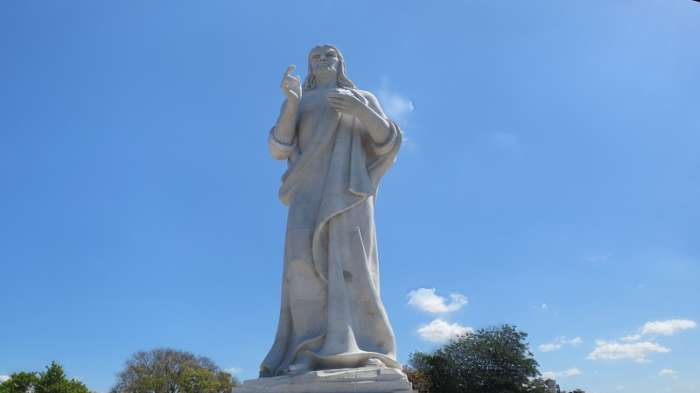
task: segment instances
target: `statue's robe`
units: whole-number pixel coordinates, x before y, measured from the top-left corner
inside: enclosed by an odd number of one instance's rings
[[[281,309],[275,342],[261,365],[261,377],[284,374],[292,364],[306,364],[313,369],[353,367],[361,366],[374,357],[390,367],[400,367],[395,358],[395,338],[380,296],[378,260],[373,210],[378,184],[382,176],[394,162],[402,139],[400,128],[384,114],[372,93],[358,90],[350,91],[368,103],[372,109],[389,122],[391,132],[388,140],[380,145],[374,142],[359,119],[336,111],[329,106],[323,91],[312,90],[305,93],[300,104],[294,140],[289,145],[276,140],[274,127],[270,134],[269,145],[273,157],[288,160],[289,167],[282,179],[279,197],[289,207],[285,246]]]

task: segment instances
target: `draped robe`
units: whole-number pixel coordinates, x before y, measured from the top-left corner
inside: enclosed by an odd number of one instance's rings
[[[285,244],[281,307],[276,337],[273,346],[261,365],[261,376],[273,376],[287,373],[291,364],[305,364],[312,369],[359,367],[374,357],[390,367],[400,367],[395,358],[395,338],[380,296],[378,260],[374,220],[374,205],[379,180],[395,160],[402,138],[400,128],[384,114],[372,93],[351,89],[352,94],[363,100],[390,124],[390,135],[387,141],[379,145],[373,141],[361,121],[353,116],[334,111],[324,98],[327,91],[313,90],[305,92],[299,106],[294,139],[290,145],[275,139],[275,128],[270,132],[269,145],[273,157],[288,160],[288,169],[282,179],[278,197],[289,207]]]

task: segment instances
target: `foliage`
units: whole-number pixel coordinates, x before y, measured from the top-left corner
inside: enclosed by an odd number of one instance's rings
[[[0,393],[26,393],[30,392],[39,393],[90,393],[87,387],[81,382],[75,379],[68,379],[61,365],[56,362],[52,362],[51,365],[46,367],[46,371],[38,373],[34,372],[20,372],[12,374],[8,380],[0,384]]]
[[[136,353],[126,362],[125,369],[117,374],[117,382],[109,393],[230,393],[237,384],[236,379],[230,374],[223,371],[209,359],[205,357],[198,357],[188,352],[166,349],[157,349],[146,352],[142,351]]]
[[[519,393],[530,392],[530,382],[539,375],[538,364],[534,359],[526,340],[527,334],[510,325],[504,325],[497,328],[481,329],[473,333],[468,333],[459,337],[432,353],[417,352],[411,355],[410,363],[412,370],[412,378],[420,382],[419,391],[437,393]]]
[[[426,374],[411,367],[404,366],[402,370],[406,375],[408,379],[411,383],[414,390],[420,393],[430,393],[430,381],[427,374]]]
[[[547,393],[547,389],[546,384],[544,379],[540,378],[533,378],[527,383],[526,387],[526,391],[529,393]]]
[[[11,375],[9,379],[0,384],[0,393],[25,393],[33,389],[36,384],[38,380],[38,375],[34,372],[19,372]]]
[[[568,392],[560,389],[560,388],[553,379],[533,378],[528,384],[526,389],[528,393],[548,393],[552,392],[561,393],[586,393],[584,390],[578,389]],[[550,384],[550,386],[553,386],[552,390],[547,390],[547,384]]]

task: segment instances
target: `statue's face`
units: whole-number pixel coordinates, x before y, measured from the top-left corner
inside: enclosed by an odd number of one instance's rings
[[[340,60],[337,51],[330,47],[323,46],[314,49],[311,53],[309,59],[312,73],[316,76],[326,76],[330,74],[337,75],[338,68]]]

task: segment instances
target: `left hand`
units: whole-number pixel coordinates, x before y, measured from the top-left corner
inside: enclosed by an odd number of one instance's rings
[[[330,106],[337,111],[358,117],[362,115],[364,111],[369,109],[365,101],[362,100],[350,92],[344,93],[343,91],[338,93],[332,93],[328,94],[327,99]]]

